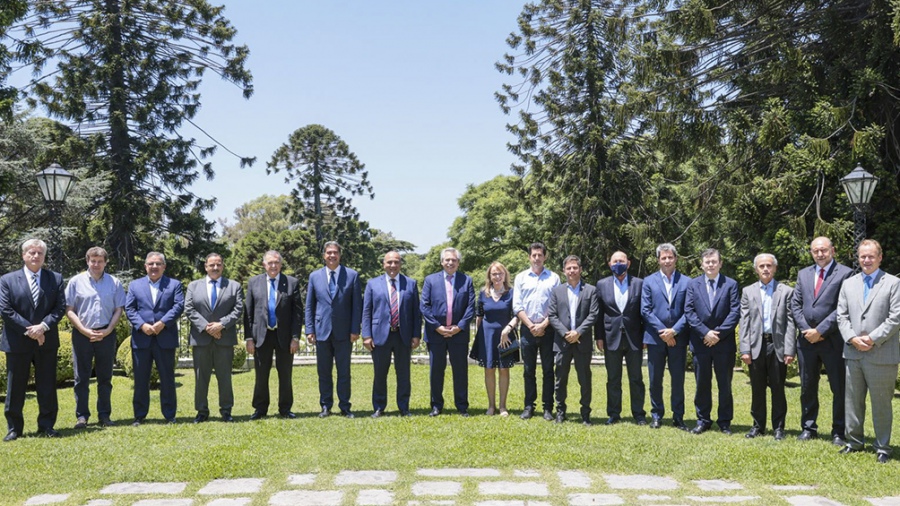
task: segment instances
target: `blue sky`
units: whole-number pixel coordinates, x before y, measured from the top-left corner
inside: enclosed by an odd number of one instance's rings
[[[227,0],[225,15],[238,30],[237,43],[248,44],[256,94],[249,101],[242,98],[238,89],[208,74],[201,88],[203,106],[195,121],[234,152],[259,157],[254,168],[240,169],[237,159],[220,150],[213,160],[216,180],[194,184],[193,190],[201,196],[217,198],[219,204],[209,218],[232,218],[235,207],[263,194],[287,194],[290,189],[281,175],[265,175],[265,163],[295,129],[317,122],[335,131],[366,166],[376,195],[374,201],[354,199],[362,217],[374,227],[414,243],[420,253],[446,240],[447,229],[460,212],[455,202],[469,184],[478,184],[508,171],[514,159],[505,146],[513,138],[504,130],[508,120],[492,98],[505,79],[493,66],[507,50],[505,39],[514,29],[524,0],[436,2],[417,0],[395,1],[262,1]],[[203,143],[201,135],[185,129]]]

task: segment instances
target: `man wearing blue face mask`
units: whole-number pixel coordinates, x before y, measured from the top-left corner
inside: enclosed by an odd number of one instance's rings
[[[646,425],[646,413],[644,409],[645,389],[642,373],[643,349],[643,322],[641,312],[642,279],[628,275],[630,261],[624,252],[618,251],[610,256],[609,265],[614,274],[597,281],[597,296],[599,303],[599,314],[594,326],[598,349],[604,350],[607,375],[607,425],[615,424],[620,420],[622,408],[622,368],[624,359],[629,380],[630,402],[631,411],[637,425]]]

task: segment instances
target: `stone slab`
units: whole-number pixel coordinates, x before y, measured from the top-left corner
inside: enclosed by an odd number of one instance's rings
[[[818,486],[810,485],[773,485],[769,487],[776,491],[802,491],[815,490]]]
[[[305,486],[314,483],[316,478],[316,474],[309,473],[305,474],[300,474],[290,475],[288,478],[288,484],[296,486]]]
[[[359,491],[356,502],[357,505],[364,506],[380,506],[393,504],[394,498],[393,492],[387,490],[377,489],[365,489]]]
[[[488,482],[482,482],[478,484],[478,490],[481,495],[500,495],[545,497],[550,495],[548,485],[542,482],[526,481],[492,481]]]
[[[692,481],[703,491],[716,491],[737,490],[741,490],[745,488],[739,483],[725,480],[696,480]]]
[[[728,503],[737,503],[751,501],[759,499],[759,496],[686,496],[687,499],[698,502],[705,503],[713,503],[717,504]]]
[[[487,468],[444,468],[440,469],[419,469],[417,472],[418,475],[428,477],[449,477],[453,478],[462,477],[499,477],[501,474],[499,470]]]
[[[651,475],[603,475],[610,488],[615,489],[654,490],[671,490],[678,489],[679,485],[677,481],[671,478]]]
[[[620,505],[625,504],[625,501],[619,496],[615,494],[599,494],[577,493],[577,494],[568,494],[568,505],[573,506],[614,505]]]
[[[300,490],[291,490],[278,492],[272,495],[269,500],[268,504],[272,506],[339,506],[342,504],[344,493],[343,491],[322,491]]]
[[[666,495],[662,495],[642,494],[637,497],[638,500],[642,502],[665,501],[671,500],[671,497]]]
[[[353,485],[384,485],[392,483],[397,480],[397,472],[393,471],[342,471],[335,477],[334,482],[336,486]]]
[[[581,471],[558,471],[557,474],[563,487],[566,488],[590,488],[592,481],[590,477],[585,473]]]
[[[250,498],[218,498],[206,504],[206,506],[247,506],[251,503],[252,499]]]
[[[181,494],[185,489],[188,483],[178,482],[124,482],[109,485],[100,490],[100,494]]]
[[[874,506],[900,506],[900,497],[883,497],[881,498],[866,498],[864,499]]]
[[[844,506],[842,503],[829,499],[823,496],[797,495],[795,496],[791,496],[783,497],[787,502],[793,506]]]
[[[254,494],[259,492],[264,482],[264,479],[258,478],[242,478],[238,479],[216,479],[211,481],[197,492],[201,495],[220,495],[243,494]]]
[[[132,506],[190,506],[194,503],[192,499],[146,499],[135,502]]]
[[[114,506],[114,502],[112,500],[104,499],[94,499],[85,504],[85,506]]]
[[[442,500],[424,501],[412,500],[407,503],[410,506],[432,505],[437,506],[454,506],[456,501],[448,500]]]
[[[456,496],[461,492],[462,486],[461,482],[445,481],[423,481],[414,483],[411,490],[413,495],[418,496]]]
[[[63,502],[69,498],[70,494],[42,494],[30,498],[25,502],[25,506],[33,506],[51,504]]]
[[[513,475],[514,477],[537,478],[541,476],[541,472],[534,470],[514,470]]]
[[[477,506],[552,506],[550,502],[541,501],[508,500],[507,500],[490,500],[486,501],[482,501],[474,503]]]

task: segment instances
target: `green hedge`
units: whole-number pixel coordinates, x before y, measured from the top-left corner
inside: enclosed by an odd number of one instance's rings
[[[116,356],[116,360],[118,365],[124,372],[126,376],[133,379],[134,377],[134,372],[133,359],[131,347],[131,338],[127,337],[119,346]],[[150,386],[156,388],[159,384],[159,374],[156,368],[155,364],[152,365],[151,373]]]
[[[247,365],[246,363],[248,355],[246,349],[244,345],[240,343],[234,346],[234,354],[232,366],[233,370],[240,370],[242,371],[247,370]]]
[[[57,385],[63,385],[68,382],[74,380],[74,361],[72,339],[72,335],[71,330],[59,331],[59,337],[60,345],[58,350],[56,375]]]

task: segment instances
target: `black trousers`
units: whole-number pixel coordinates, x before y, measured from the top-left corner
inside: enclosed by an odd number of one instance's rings
[[[444,404],[443,390],[445,373],[448,357],[452,370],[453,389],[455,406],[459,412],[466,412],[468,408],[468,342],[456,338],[446,339],[437,334],[434,338],[427,343],[430,365],[430,378],[431,406],[443,410]]]
[[[351,352],[352,344],[349,338],[340,340],[334,338],[333,334],[326,340],[316,340],[316,357],[319,389],[320,395],[319,404],[323,407],[332,408],[334,403],[334,383],[332,375],[333,365],[337,370],[337,384],[338,406],[341,411],[351,411]]]
[[[220,415],[230,415],[234,404],[234,399],[231,374],[235,349],[231,346],[223,346],[212,343],[204,346],[192,346],[192,353],[195,376],[195,394],[194,399],[195,409],[198,414],[209,415],[208,393],[210,380],[214,369],[218,388],[218,402]]]
[[[46,349],[39,347],[32,351],[21,353],[6,353],[7,371],[7,389],[4,413],[8,424],[8,430],[15,430],[20,436],[24,429],[23,409],[25,401],[31,366],[34,365],[36,393],[39,409],[37,424],[40,431],[53,428],[56,422],[58,411],[58,401],[56,387],[56,369],[58,348]]]
[[[534,337],[525,325],[520,325],[521,337],[520,350],[524,368],[523,374],[525,399],[524,406],[534,408],[537,401],[537,359],[540,355],[542,376],[541,401],[544,411],[552,411],[555,379],[554,372],[554,354],[553,347],[554,331],[548,326],[543,337]]]
[[[635,419],[642,419],[647,414],[643,407],[645,398],[645,387],[643,382],[642,369],[643,354],[641,350],[605,350],[605,365],[607,373],[606,391],[607,395],[607,416],[612,417],[620,417],[622,409],[622,381],[623,357],[626,366],[629,382],[630,404],[631,412]]]
[[[647,345],[649,392],[652,418],[662,418],[665,414],[665,406],[663,392],[663,381],[667,362],[671,382],[670,403],[674,420],[683,421],[685,409],[685,397],[684,390],[687,346],[678,344],[672,347],[664,345]]]
[[[133,407],[135,419],[142,419],[146,417],[149,411],[150,395],[150,382],[153,362],[155,363],[160,379],[160,397],[161,413],[166,420],[175,419],[177,410],[177,402],[174,370],[175,366],[175,349],[163,349],[159,347],[157,339],[153,337],[150,343],[150,347],[145,349],[132,349],[132,354],[134,366],[134,384]]]
[[[410,366],[411,354],[411,347],[403,342],[399,332],[390,332],[384,345],[375,346],[372,352],[372,358],[374,369],[372,403],[375,410],[386,410],[388,393],[387,379],[391,364],[391,357],[393,353],[397,386],[396,399],[397,407],[401,413],[409,411],[409,402],[411,394]]]
[[[765,430],[766,426],[767,405],[766,394],[767,387],[772,391],[772,429],[784,429],[787,410],[787,404],[785,394],[785,384],[787,367],[783,361],[779,361],[775,351],[774,343],[769,342],[764,344],[764,348],[757,359],[751,361],[749,367],[752,396],[751,405],[751,415],[754,427]]]
[[[116,337],[114,332],[100,341],[92,342],[88,338],[73,328],[72,337],[74,372],[74,393],[76,405],[76,418],[82,418],[89,419],[91,415],[89,404],[89,389],[92,370],[96,372],[97,384],[97,398],[96,403],[97,413],[100,420],[109,420],[111,415],[111,402],[112,380],[116,349]]]
[[[276,331],[267,331],[263,344],[256,348],[254,356],[254,362],[255,382],[252,403],[254,410],[264,415],[267,414],[270,402],[269,385],[269,377],[273,361],[273,352],[278,379],[278,405],[279,413],[286,413],[291,410],[293,403],[292,377],[293,357],[289,348],[282,348],[278,341]]]
[[[711,417],[712,401],[712,377],[714,372],[718,389],[718,417],[716,422],[720,428],[729,428],[733,417],[733,404],[732,385],[733,370],[735,363],[735,354],[728,352],[711,352],[698,355],[694,354],[693,361],[697,386],[694,400],[698,421],[708,426],[712,423]]]
[[[841,351],[834,349],[827,340],[810,346],[798,346],[798,355],[801,386],[801,428],[807,430],[818,432],[817,420],[819,412],[819,400],[818,396],[821,367],[824,365],[833,397],[832,406],[832,437],[837,436],[844,437],[845,427],[845,363]]]
[[[573,360],[574,361],[577,378],[579,383],[581,396],[580,400],[581,408],[580,413],[583,418],[590,418],[591,411],[592,389],[592,373],[590,367],[592,352],[579,352],[572,346],[568,346],[560,352],[557,352],[555,356],[556,379],[555,384],[556,404],[558,413],[565,413],[567,409],[566,401],[567,399],[569,374]]]

